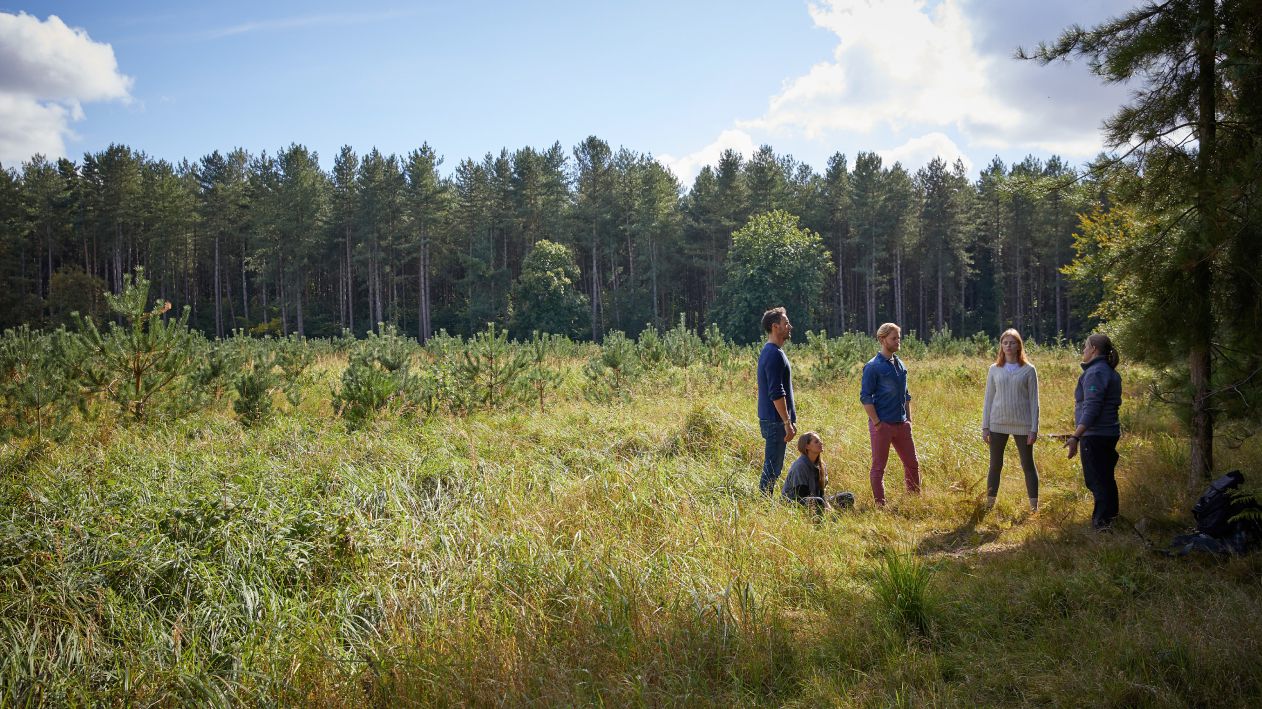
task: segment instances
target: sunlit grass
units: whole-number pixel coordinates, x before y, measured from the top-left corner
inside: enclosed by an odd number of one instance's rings
[[[856,375],[798,387],[799,416],[825,440],[832,489],[856,492],[857,510],[818,518],[755,493],[762,447],[753,413],[753,368],[671,370],[640,380],[608,402],[589,402],[575,376],[542,415],[535,407],[421,421],[385,417],[354,433],[330,414],[329,387],[342,361],[326,357],[301,406],[255,428],[241,428],[226,405],[190,419],[119,428],[101,422],[56,449],[0,448],[0,704],[294,705],[601,704],[959,706],[1037,704],[1125,706],[1248,705],[1262,692],[1259,651],[1262,565],[1252,557],[1220,563],[1160,558],[1125,528],[1105,539],[1088,532],[1090,502],[1077,464],[1049,437],[1036,445],[1042,508],[1031,516],[1014,450],[993,511],[983,508],[986,457],[979,430],[985,358],[946,357],[910,362],[923,494],[903,494],[895,456],[886,474],[891,506],[875,511],[867,484],[868,444]],[[1128,389],[1119,473],[1123,516],[1160,540],[1188,523],[1181,439],[1170,414]],[[1069,431],[1077,366],[1072,353],[1043,351],[1039,359],[1044,434]],[[1248,445],[1219,455],[1229,465],[1253,469],[1257,449]]]

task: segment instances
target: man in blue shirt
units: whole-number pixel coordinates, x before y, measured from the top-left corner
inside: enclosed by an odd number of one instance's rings
[[[877,338],[882,350],[865,365],[862,374],[860,400],[868,416],[872,462],[870,481],[876,505],[882,508],[885,504],[883,478],[891,444],[903,463],[906,489],[911,493],[918,493],[920,489],[919,467],[912,436],[910,397],[907,386],[907,370],[896,354],[901,346],[901,330],[895,323],[885,323],[877,330]]]
[[[760,354],[757,370],[758,394],[758,413],[762,435],[765,443],[764,460],[759,486],[762,492],[772,495],[776,481],[782,471],[787,444],[796,437],[796,416],[794,406],[790,363],[782,348],[791,337],[792,326],[784,308],[778,307],[763,313],[762,326],[767,335],[767,341]]]

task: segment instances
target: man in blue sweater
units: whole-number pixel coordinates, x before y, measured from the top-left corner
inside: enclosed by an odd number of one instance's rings
[[[792,327],[784,307],[778,307],[763,313],[762,326],[767,335],[767,341],[760,354],[757,370],[758,396],[757,409],[765,445],[763,468],[759,484],[760,490],[768,495],[773,493],[776,481],[782,472],[787,444],[796,437],[796,416],[794,405],[790,363],[782,348],[791,337]]]

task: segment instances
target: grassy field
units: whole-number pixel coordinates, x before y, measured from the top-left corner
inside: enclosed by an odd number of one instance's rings
[[[533,407],[419,421],[388,417],[354,433],[332,414],[329,392],[346,360],[325,356],[302,404],[260,427],[242,428],[226,404],[187,418],[136,425],[95,422],[56,448],[13,442],[0,449],[0,704],[433,706],[547,704],[773,706],[1250,706],[1262,699],[1262,559],[1165,559],[1149,549],[1131,525],[1159,544],[1189,526],[1185,441],[1167,410],[1144,401],[1144,372],[1127,366],[1119,480],[1123,521],[1111,537],[1089,532],[1090,500],[1077,465],[1049,438],[1035,446],[1042,483],[1040,512],[1030,515],[1014,449],[1010,451],[997,507],[983,509],[986,451],[979,432],[986,357],[909,360],[924,495],[911,499],[901,492],[901,465],[891,455],[888,509],[875,511],[867,484],[868,443],[856,372],[825,383],[807,384],[810,361],[797,361],[800,428],[821,433],[833,491],[854,490],[858,509],[820,519],[754,492],[763,449],[752,413],[755,390],[752,361],[728,368],[693,367],[640,378],[607,403],[583,398],[576,370],[545,413]],[[1038,351],[1044,434],[1070,431],[1076,354]],[[1256,444],[1218,450],[1220,465],[1259,470]]]

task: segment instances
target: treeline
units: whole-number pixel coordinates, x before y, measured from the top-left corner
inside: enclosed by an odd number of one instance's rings
[[[662,329],[683,319],[698,329],[711,321],[729,271],[724,266],[733,234],[756,215],[780,209],[820,236],[832,262],[812,312],[795,321],[801,329],[867,330],[890,318],[923,333],[993,331],[1014,325],[1037,340],[1084,333],[1098,294],[1071,292],[1060,269],[1072,259],[1077,215],[1102,199],[1059,158],[1005,165],[997,159],[972,181],[962,164],[934,160],[913,173],[872,153],[832,156],[822,174],[765,146],[747,158],[730,150],[700,172],[689,189],[653,158],[589,137],[567,153],[559,144],[463,160],[445,177],[440,156],[428,144],[403,156],[341,149],[327,173],[315,153],[297,143],[274,154],[235,150],[173,165],[120,144],[84,157],[81,163],[35,157],[17,169],[0,169],[0,326],[62,324],[72,312],[106,316],[102,292],[120,293],[127,274],[140,265],[153,282],[154,296],[190,310],[190,326],[216,337],[235,331],[318,336],[368,332],[384,322],[424,341],[441,329],[467,336],[495,323],[522,339],[536,330],[599,340],[610,330],[637,334],[647,323]]]

